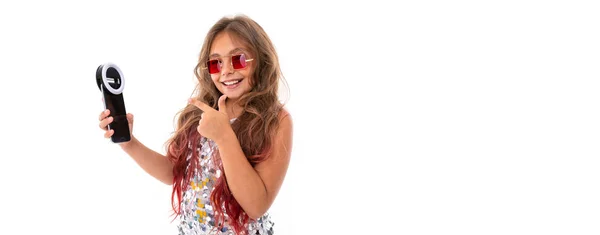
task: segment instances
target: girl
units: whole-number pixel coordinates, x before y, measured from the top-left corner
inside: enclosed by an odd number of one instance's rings
[[[292,148],[292,118],[279,101],[278,95],[278,84],[281,74],[277,54],[271,41],[261,26],[247,16],[223,17],[210,30],[205,39],[195,71],[199,83],[194,90],[194,96],[189,100],[189,104],[178,113],[178,120],[175,134],[166,142],[167,150],[166,157],[148,148],[132,135],[131,141],[118,144],[129,155],[149,174],[164,183],[173,186],[171,201],[175,215],[180,216],[179,234],[273,234],[273,224],[267,211],[274,201],[286,175]],[[100,116],[100,128],[106,131],[104,137],[109,139],[113,132],[105,127],[113,121],[109,111],[105,110]],[[133,129],[133,115],[128,113],[129,129]]]

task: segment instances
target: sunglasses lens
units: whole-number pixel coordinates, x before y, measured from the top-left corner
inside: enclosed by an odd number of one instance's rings
[[[240,54],[242,55],[238,55],[232,56],[232,60],[233,68],[236,69],[241,69],[246,67],[246,58],[244,54]]]
[[[211,60],[207,62],[207,67],[210,74],[214,74],[220,72],[220,64],[218,60]]]

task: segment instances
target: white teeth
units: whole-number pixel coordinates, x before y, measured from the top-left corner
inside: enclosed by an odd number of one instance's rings
[[[238,83],[242,80],[235,80],[231,81],[223,82],[225,85],[230,86],[228,85],[233,85]]]

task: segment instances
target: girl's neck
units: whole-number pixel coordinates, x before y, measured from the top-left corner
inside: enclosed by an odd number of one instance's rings
[[[230,119],[237,118],[241,115],[243,111],[243,107],[237,104],[236,105],[237,100],[227,99],[226,101],[227,113]]]

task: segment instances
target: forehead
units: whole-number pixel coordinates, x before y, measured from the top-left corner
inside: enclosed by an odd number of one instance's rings
[[[247,52],[247,49],[243,41],[239,39],[234,35],[227,32],[221,32],[216,35],[212,43],[209,53],[210,57],[216,57],[228,55],[238,52]]]

